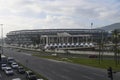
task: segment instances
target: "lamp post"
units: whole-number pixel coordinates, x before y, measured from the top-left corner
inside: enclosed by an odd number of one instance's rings
[[[1,54],[3,54],[3,24],[0,24],[1,26],[1,42],[2,46],[1,47],[1,52],[2,50]]]
[[[0,60],[0,66],[1,66],[1,54],[3,54],[3,24],[0,24],[1,28],[1,45],[2,43],[1,47]],[[0,68],[1,68],[1,67],[0,67]]]

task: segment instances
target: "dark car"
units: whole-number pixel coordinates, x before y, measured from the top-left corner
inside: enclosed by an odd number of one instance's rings
[[[89,55],[89,58],[97,58],[99,56],[95,55]]]
[[[37,80],[36,76],[33,72],[29,70],[30,71],[26,71],[26,78],[29,80]]]
[[[23,74],[25,73],[25,69],[21,66],[20,65],[17,69],[17,72]]]

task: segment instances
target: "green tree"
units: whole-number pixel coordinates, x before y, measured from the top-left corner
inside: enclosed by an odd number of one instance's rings
[[[114,46],[113,44],[114,50],[113,48],[114,52],[114,58],[116,66],[117,66],[118,63],[119,65],[119,48],[118,44],[120,39],[119,38],[119,32],[116,28],[112,33],[113,38],[113,42]]]

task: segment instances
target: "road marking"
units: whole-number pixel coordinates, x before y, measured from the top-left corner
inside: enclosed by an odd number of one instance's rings
[[[20,53],[28,56],[31,56],[31,54],[25,53]]]
[[[53,62],[63,62],[61,61],[51,59],[46,59]]]
[[[89,80],[94,80],[94,79],[88,76],[84,75],[81,76]]]
[[[65,69],[63,69],[63,71],[67,72],[71,72],[69,70]]]
[[[91,73],[97,76],[104,77],[104,75],[96,73]]]

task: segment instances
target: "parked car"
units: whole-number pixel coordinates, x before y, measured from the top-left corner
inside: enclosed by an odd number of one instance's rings
[[[18,64],[16,62],[12,62],[14,63],[11,63],[11,67],[15,69],[16,68],[18,68]]]
[[[36,79],[39,80],[45,80],[43,79]]]
[[[5,70],[4,70],[6,75],[13,75],[14,73],[11,67],[6,67]]]
[[[5,70],[5,69],[7,66],[7,64],[1,64],[1,69],[4,70]]]
[[[21,52],[21,50],[18,50],[18,52]]]
[[[99,56],[95,55],[89,55],[89,58],[97,58]]]
[[[25,69],[21,66],[20,65],[17,69],[17,72],[22,74],[25,73]]]
[[[8,57],[7,62],[10,64],[14,62],[15,62],[14,58],[12,57]]]
[[[13,78],[15,79],[11,79],[14,80],[22,80],[19,78]]]
[[[33,72],[29,70],[30,71],[26,71],[26,78],[29,80],[37,80],[36,76]]]

